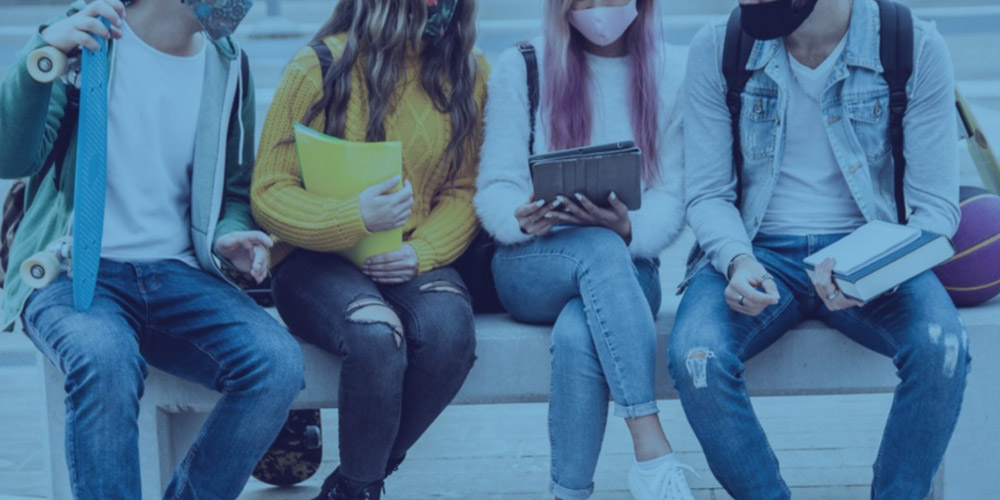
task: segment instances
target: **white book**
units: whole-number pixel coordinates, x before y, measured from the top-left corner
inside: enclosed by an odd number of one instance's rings
[[[867,224],[841,240],[806,258],[804,262],[807,273],[812,278],[816,267],[828,258],[835,258],[834,281],[847,297],[864,302],[868,302],[920,274],[946,261],[954,255],[954,250],[949,240],[944,236],[904,226],[881,221],[876,221]]]

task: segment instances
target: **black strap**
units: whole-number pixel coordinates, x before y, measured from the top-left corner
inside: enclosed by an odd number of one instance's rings
[[[539,84],[539,72],[536,51],[534,47],[530,42],[523,41],[518,44],[518,48],[525,60],[527,71],[527,80],[529,99],[529,113],[530,125],[529,154],[533,155],[534,151],[536,122],[536,116],[539,104],[540,97]]]
[[[80,90],[71,83],[66,83],[66,92],[67,102],[53,146],[37,178],[42,179],[46,176],[49,170],[55,168],[53,179],[57,191],[61,182],[62,164],[68,151],[70,142],[78,122],[80,97]]]
[[[906,86],[913,72],[914,31],[912,16],[908,7],[889,0],[877,0],[880,10],[881,29],[880,34],[880,56],[883,69],[883,77],[889,87],[890,92],[889,113],[889,135],[893,155],[895,190],[898,220],[901,225],[908,221],[908,212],[905,201],[904,188],[906,161],[904,153],[904,138],[903,121],[908,105]]]
[[[333,55],[329,47],[321,40],[314,40],[309,45],[315,52],[319,60],[321,71],[321,77],[324,81],[329,72],[333,64]]]
[[[755,40],[743,32],[741,21],[741,10],[737,7],[731,12],[726,33],[722,64],[722,69],[726,84],[726,105],[729,110],[731,121],[733,166],[736,178],[736,206],[740,207],[742,203],[742,181],[743,159],[741,147],[740,120],[742,104],[742,93],[752,73],[746,69]]]

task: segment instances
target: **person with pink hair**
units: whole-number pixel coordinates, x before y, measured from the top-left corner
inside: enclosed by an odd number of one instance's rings
[[[594,474],[607,421],[609,393],[613,400],[616,415],[624,418],[633,439],[636,462],[628,473],[628,485],[636,500],[692,500],[682,465],[673,454],[657,415],[654,386],[656,335],[654,319],[662,301],[657,257],[680,233],[684,223],[682,130],[679,112],[685,53],[664,43],[658,30],[655,0],[547,0],[545,37],[536,39],[540,104],[531,118],[527,64],[516,47],[502,54],[492,73],[485,115],[486,129],[475,204],[483,226],[499,243],[492,264],[499,300],[517,321],[553,325],[550,415],[552,493],[561,500],[583,500],[592,495]],[[530,154],[632,140],[642,151],[642,208],[631,213],[613,192],[606,204],[572,192],[549,200],[535,199],[528,163]]]

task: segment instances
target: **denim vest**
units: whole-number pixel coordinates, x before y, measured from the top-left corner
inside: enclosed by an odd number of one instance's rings
[[[897,222],[892,151],[888,133],[889,117],[889,88],[881,74],[879,10],[874,0],[855,0],[845,50],[835,66],[821,100],[821,111],[828,137],[841,172],[865,219]],[[756,41],[746,68],[753,72],[742,94],[742,113],[740,119],[740,140],[743,157],[741,227],[726,227],[726,218],[711,213],[721,209],[720,204],[699,204],[705,197],[689,191],[689,221],[708,257],[694,255],[689,265],[687,280],[710,260],[723,273],[732,257],[743,252],[757,234],[778,182],[787,132],[784,118],[788,103],[790,72],[784,40]],[[904,151],[908,162],[904,193],[911,213],[910,225],[950,236],[956,231],[958,220],[957,122],[955,117],[953,75],[943,42],[932,25],[915,19],[914,72],[906,88],[911,105],[904,119]],[[730,132],[704,129],[701,119],[691,127],[685,122],[686,145],[698,140],[698,147],[713,147],[703,141],[715,142],[727,152],[731,151]],[[716,64],[689,64],[688,71],[721,73],[721,53],[725,30],[724,21],[710,25],[718,54]],[[720,175],[715,169],[732,169],[731,161],[723,165],[703,165],[687,151],[687,176]],[[719,112],[716,106],[689,106],[686,112]],[[699,50],[694,46],[705,37],[697,37],[692,47],[692,55]],[[717,98],[724,101],[724,85]],[[733,236],[726,238],[719,231],[728,231]],[[688,94],[700,91],[688,88]],[[718,227],[695,227],[699,224]]]

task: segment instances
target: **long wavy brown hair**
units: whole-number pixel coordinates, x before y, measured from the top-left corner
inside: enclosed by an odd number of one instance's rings
[[[308,124],[325,111],[325,133],[343,138],[346,130],[345,116],[351,93],[351,73],[356,64],[363,63],[363,74],[368,96],[369,120],[366,126],[366,140],[370,142],[386,140],[385,119],[392,112],[397,91],[405,72],[404,66],[407,55],[422,48],[422,36],[427,17],[427,0],[340,0],[332,16],[312,39],[319,42],[330,36],[347,33],[347,39],[342,55],[335,60],[323,81],[324,96],[307,110],[303,123]],[[420,78],[423,89],[433,101],[438,111],[450,114],[451,138],[445,154],[449,162],[449,178],[453,176],[468,155],[474,154],[480,114],[474,95],[478,69],[473,50],[476,38],[475,16],[476,0],[460,0],[453,18],[443,39],[421,51],[422,67]]]

